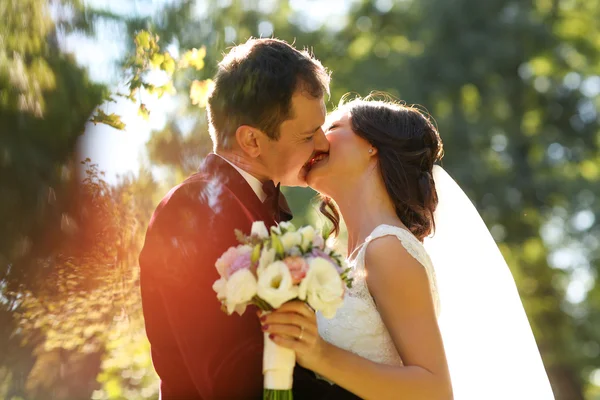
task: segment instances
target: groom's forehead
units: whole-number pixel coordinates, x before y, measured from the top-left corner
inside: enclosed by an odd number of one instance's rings
[[[294,96],[292,103],[292,118],[288,122],[301,129],[315,129],[320,126],[325,122],[326,112],[326,107],[323,98],[308,97],[303,95],[304,96]]]

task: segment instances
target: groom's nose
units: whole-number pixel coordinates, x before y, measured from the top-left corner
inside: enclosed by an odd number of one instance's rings
[[[329,152],[329,143],[324,133],[323,129],[319,129],[315,136],[315,153],[324,152],[326,153]]]

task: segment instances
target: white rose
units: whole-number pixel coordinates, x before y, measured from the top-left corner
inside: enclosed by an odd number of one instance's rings
[[[284,230],[287,232],[296,232],[296,228],[291,222],[285,221],[278,224],[278,225],[271,228],[271,231],[277,235],[281,235]]]
[[[290,272],[286,264],[281,261],[277,261],[267,266],[259,275],[258,282],[258,288],[257,292],[259,297],[275,308],[279,308],[284,303],[298,296],[298,288],[293,284]]]
[[[257,281],[252,272],[247,269],[242,269],[235,272],[228,280],[226,286],[226,297],[225,301],[228,314],[230,314],[234,311],[239,311],[239,306],[245,306],[257,293]]]
[[[251,231],[251,235],[255,235],[259,237],[261,239],[265,239],[269,237],[269,233],[264,222],[262,221],[254,221],[252,225]]]
[[[275,260],[276,253],[275,249],[270,248],[270,250],[263,246],[259,260],[259,262],[257,270],[257,275],[260,276],[260,275],[268,265],[272,264]]]
[[[313,241],[315,237],[316,232],[314,228],[311,226],[305,226],[299,230],[299,232],[302,236],[302,246],[303,250],[306,250],[310,244],[312,244]]]
[[[222,300],[226,298],[226,289],[227,281],[225,278],[221,278],[215,282],[212,287],[213,289],[217,294],[217,299]]]
[[[321,257],[313,258],[309,263],[309,268],[305,278],[300,284],[299,289],[299,296],[300,300],[305,300],[314,309],[322,313],[325,318],[333,318],[337,310],[343,304],[344,288],[343,283],[338,272],[331,262]]]
[[[299,232],[295,232],[289,231],[280,237],[280,240],[283,246],[285,251],[289,251],[292,247],[296,246],[300,246],[302,242],[302,234]]]
[[[292,223],[288,221],[283,221],[285,222],[282,222],[278,225],[283,229],[284,229],[289,232],[293,232],[296,231],[296,227]]]

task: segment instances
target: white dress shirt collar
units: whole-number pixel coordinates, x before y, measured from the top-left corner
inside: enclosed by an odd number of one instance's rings
[[[245,171],[224,157],[218,154],[215,154],[227,162],[238,171],[247,182],[252,189],[260,200],[263,203],[267,196],[263,189],[262,184],[258,179],[246,171]]]

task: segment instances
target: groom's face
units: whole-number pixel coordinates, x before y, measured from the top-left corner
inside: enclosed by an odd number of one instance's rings
[[[280,137],[278,141],[268,140],[264,143],[266,151],[261,153],[261,157],[273,180],[276,184],[280,181],[283,186],[307,186],[306,178],[310,161],[315,157],[321,154],[327,154],[329,150],[329,144],[322,129],[326,115],[326,110],[323,98],[315,98],[297,91],[292,98],[292,118],[281,123],[280,130]]]

